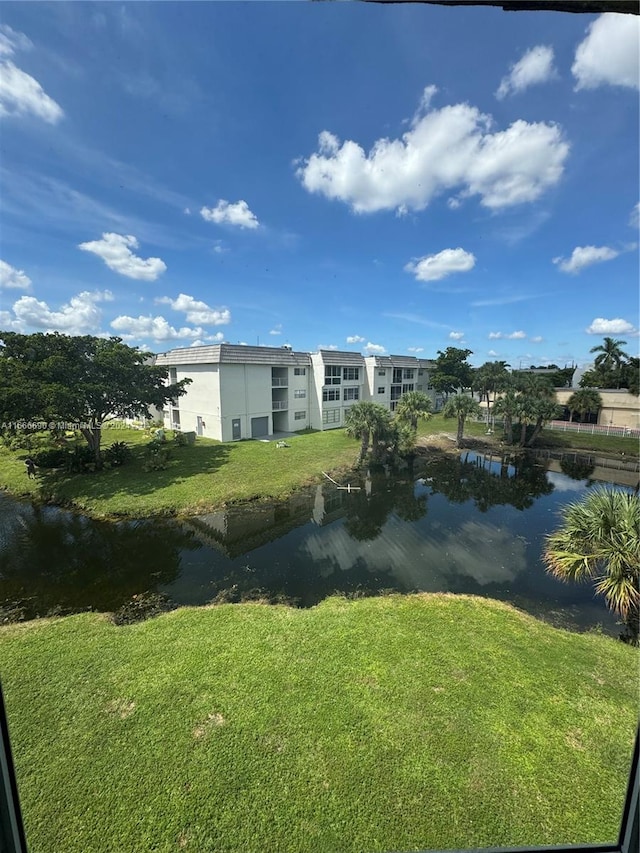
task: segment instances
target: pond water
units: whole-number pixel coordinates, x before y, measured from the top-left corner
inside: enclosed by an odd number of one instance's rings
[[[114,523],[97,521],[53,507],[34,506],[0,494],[0,622],[87,610],[116,611],[142,592],[160,593],[176,606],[261,598],[308,607],[337,592],[350,595],[373,594],[383,590],[470,593],[504,600],[553,623],[581,631],[600,625],[605,633],[618,634],[620,628],[590,585],[563,584],[546,575],[540,561],[543,537],[557,525],[559,509],[596,485],[595,474],[626,489],[637,483],[637,470],[620,471],[597,468],[593,460],[525,458],[518,460],[469,453],[459,458],[431,458],[402,471],[373,471],[361,481],[351,480],[357,491],[339,490],[328,481],[295,494],[287,502],[238,506],[183,521],[147,520]]]

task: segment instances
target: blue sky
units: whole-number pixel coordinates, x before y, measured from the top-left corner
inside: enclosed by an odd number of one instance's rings
[[[512,365],[584,363],[605,333],[626,340],[635,353],[638,333],[638,45],[640,21],[634,17],[407,6],[291,3],[3,3],[0,35],[1,199],[0,329],[110,335],[154,351],[221,340],[313,350],[320,347],[431,356],[451,345],[469,347],[474,365],[500,357]]]

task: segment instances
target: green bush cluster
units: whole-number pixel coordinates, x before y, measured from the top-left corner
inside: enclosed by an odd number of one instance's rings
[[[103,453],[103,461],[111,467],[116,467],[124,465],[131,460],[133,454],[128,445],[122,441],[112,443]]]
[[[146,446],[145,455],[145,460],[143,466],[143,471],[148,472],[156,470],[165,470],[168,466],[168,462],[170,454],[170,449],[163,440],[153,440]]]

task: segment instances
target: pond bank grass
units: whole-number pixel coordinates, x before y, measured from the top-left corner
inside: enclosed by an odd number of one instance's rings
[[[334,597],[309,610],[251,604],[181,609],[141,624],[116,628],[105,615],[85,614],[0,628],[0,661],[28,841],[33,853],[104,853],[115,850],[197,851],[375,851],[611,842],[617,835],[637,716],[637,651],[607,637],[557,630],[501,602],[454,595],[392,596],[351,601]]]

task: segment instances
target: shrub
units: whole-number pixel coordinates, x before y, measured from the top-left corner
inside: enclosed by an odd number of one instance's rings
[[[174,434],[173,441],[176,446],[183,447],[189,444],[187,437],[184,433],[180,432],[175,432]]]
[[[105,463],[108,463],[110,467],[116,467],[126,464],[132,457],[132,452],[128,445],[125,442],[121,441],[119,442],[114,442],[105,450],[103,455]]]
[[[94,471],[96,466],[94,453],[87,445],[74,447],[73,453],[67,454],[67,471],[70,473],[85,473],[89,471]]]
[[[32,458],[37,466],[43,468],[56,468],[65,466],[68,460],[70,455],[68,450],[63,448],[50,448],[37,451],[38,452],[32,454]]]
[[[143,471],[148,472],[156,470],[165,470],[168,466],[168,461],[170,453],[169,448],[164,444],[155,440],[146,445],[145,457],[145,461],[143,465]]]

